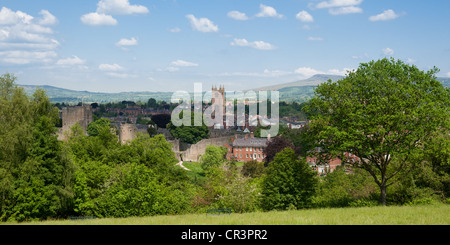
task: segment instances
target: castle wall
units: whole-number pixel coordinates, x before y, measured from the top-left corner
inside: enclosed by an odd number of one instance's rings
[[[90,105],[83,105],[81,106],[76,106],[64,107],[61,112],[62,118],[62,129],[58,133],[58,139],[65,140],[64,133],[70,131],[71,127],[75,125],[77,121],[85,133],[87,133],[87,128],[89,123],[93,122],[92,109]]]
[[[181,147],[180,145],[180,150],[183,150],[184,147],[186,149],[183,151],[176,152],[177,154],[177,158],[180,154],[182,155],[182,159],[179,158],[178,160],[189,161],[199,161],[201,155],[205,154],[206,147],[210,145],[219,146],[226,146],[224,145],[230,142],[230,137],[218,137],[220,138],[204,139],[199,142],[195,144],[179,144],[183,146]]]

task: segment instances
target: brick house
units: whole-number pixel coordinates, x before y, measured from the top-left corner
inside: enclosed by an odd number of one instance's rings
[[[228,151],[226,156],[228,160],[233,159],[240,162],[245,162],[253,160],[260,162],[264,161],[265,156],[263,152],[271,138],[255,138],[253,133],[249,133],[251,135],[245,134],[244,138],[238,138],[237,135],[231,138],[231,143],[225,145]]]
[[[322,176],[323,176],[334,171],[337,167],[342,165],[343,164],[342,159],[336,157],[325,161],[320,159],[318,155],[323,154],[320,148],[316,148],[315,150],[311,151],[306,158],[307,163]],[[360,161],[358,157],[351,153],[346,152],[344,155],[347,159],[347,161],[352,163]]]

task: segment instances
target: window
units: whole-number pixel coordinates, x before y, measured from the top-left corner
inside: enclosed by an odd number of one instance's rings
[[[262,155],[258,154],[258,158],[261,158],[261,156]]]
[[[248,158],[248,154],[246,154],[246,158]]]
[[[248,151],[248,147],[246,147],[246,151]]]

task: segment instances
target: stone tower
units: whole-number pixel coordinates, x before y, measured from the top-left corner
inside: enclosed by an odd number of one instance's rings
[[[78,122],[81,127],[82,127],[84,132],[87,133],[87,128],[89,123],[93,122],[92,109],[90,105],[84,105],[80,106],[74,106],[66,107],[62,108],[62,128],[60,136],[59,134],[59,139],[65,139],[64,134],[65,132],[70,131],[71,127],[75,125]]]

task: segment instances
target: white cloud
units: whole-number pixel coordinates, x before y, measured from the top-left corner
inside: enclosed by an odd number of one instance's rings
[[[359,5],[361,4],[363,0],[328,0],[330,1],[325,1],[321,2],[316,5],[316,8],[330,8],[339,7],[350,6]]]
[[[348,6],[346,7],[342,7],[338,8],[334,9],[336,8],[329,9],[329,13],[332,15],[339,15],[350,14],[359,13],[363,13],[363,11],[360,7],[352,6]]]
[[[374,16],[370,16],[369,19],[369,20],[374,22],[377,21],[383,21],[392,20],[398,18],[400,15],[396,13],[391,9],[389,9],[380,14]]]
[[[353,14],[357,13],[361,13],[363,12],[362,8],[358,7],[357,6],[361,4],[364,0],[331,0],[327,1],[324,1],[319,3],[314,7],[319,9],[328,8],[329,10],[329,14],[334,15]]]
[[[113,26],[118,24],[117,20],[112,17],[111,15],[101,14],[100,14],[96,12],[92,13],[89,13],[84,15],[80,18],[82,22],[83,23],[87,25],[96,26],[102,26],[106,25]]]
[[[320,37],[308,37],[308,40],[311,41],[323,41],[324,39]]]
[[[242,13],[238,11],[232,11],[228,12],[227,16],[230,18],[237,20],[248,20],[248,16],[244,13]]]
[[[394,54],[394,50],[393,50],[389,48],[386,48],[382,50],[383,54],[389,56],[390,56]]]
[[[66,66],[81,65],[85,64],[86,61],[81,59],[80,58],[76,56],[74,56],[67,58],[63,59],[59,59],[56,63],[57,65]]]
[[[180,67],[194,67],[199,66],[199,65],[195,63],[182,60],[179,60],[171,62],[172,67],[173,66]]]
[[[53,25],[57,23],[57,19],[51,13],[46,10],[42,10],[38,13],[42,14],[42,18],[36,18],[28,14],[21,11],[14,11],[3,6],[0,11],[0,49],[2,50],[0,59],[5,63],[20,64],[39,63],[39,61],[46,63],[51,62],[57,55],[53,50],[59,47],[60,43],[52,37],[53,31],[48,25]]]
[[[130,39],[122,38],[122,39],[118,41],[115,45],[119,47],[128,46],[134,46],[138,45],[138,40],[134,37],[133,37]]]
[[[360,56],[355,56],[357,55],[352,56],[353,59],[362,59],[369,58],[369,56],[366,52],[365,54]]]
[[[149,11],[146,6],[138,5],[131,5],[128,0],[100,0],[97,5],[97,13],[109,14],[114,15],[120,15],[141,14],[145,14],[149,12]]]
[[[412,64],[410,63],[414,63],[417,61],[411,58],[408,58],[406,62]]]
[[[99,66],[99,70],[106,71],[119,71],[124,69],[124,68],[117,64],[100,64]]]
[[[332,69],[328,70],[327,74],[332,75],[338,75],[343,76],[348,75],[346,74],[354,69],[349,68],[345,68],[342,70],[336,69]]]
[[[15,12],[5,7],[1,7],[3,8],[0,11],[0,25],[9,25],[21,23],[28,24],[30,24],[34,17],[20,11]]]
[[[14,64],[19,65],[23,65],[33,63],[48,63],[53,61],[53,59],[57,57],[57,56],[56,52],[52,51],[35,51],[15,50],[12,50],[8,51],[4,51],[0,52],[0,61],[6,63]]]
[[[344,68],[343,70],[335,69],[331,69],[325,72],[324,71],[316,70],[312,68],[308,67],[300,67],[294,71],[294,73],[299,74],[304,77],[307,78],[311,77],[318,74],[338,75],[344,76],[345,75],[350,71],[354,69],[348,68]]]
[[[260,12],[255,16],[258,17],[269,17],[278,18],[282,18],[283,16],[282,14],[278,14],[276,10],[273,7],[264,5],[265,4],[260,4]]]
[[[42,10],[38,13],[42,15],[42,17],[39,21],[39,24],[42,25],[54,25],[58,23],[58,22],[57,18],[53,15],[47,10]]]
[[[170,67],[172,66],[168,67],[164,70],[166,71],[171,72],[179,71],[179,67]]]
[[[176,33],[181,32],[181,29],[177,27],[170,29],[169,31],[173,33]]]
[[[216,25],[210,20],[206,18],[203,18],[197,19],[194,15],[190,14],[185,16],[189,19],[192,28],[197,31],[204,32],[217,32],[218,30],[218,26]]]
[[[230,44],[233,46],[249,47],[262,50],[272,50],[277,48],[273,45],[272,44],[261,41],[248,42],[246,39],[241,39],[235,38]]]
[[[296,18],[302,22],[312,22],[314,21],[314,17],[313,19],[312,15],[307,12],[303,10],[304,11],[300,11],[296,16]]]
[[[301,67],[293,71],[297,74],[299,74],[305,77],[309,77],[313,76],[317,74],[323,74],[323,72],[319,71],[309,67]]]
[[[236,76],[255,77],[279,77],[289,75],[293,73],[289,71],[276,70],[272,70],[266,69],[262,72],[233,72],[231,73],[227,72],[218,74],[218,76],[227,77]]]
[[[448,77],[450,77],[450,72],[447,72],[446,75]]]
[[[110,72],[106,73],[107,76],[115,78],[119,78],[123,79],[128,78],[136,78],[137,76],[138,75],[124,73]]]

